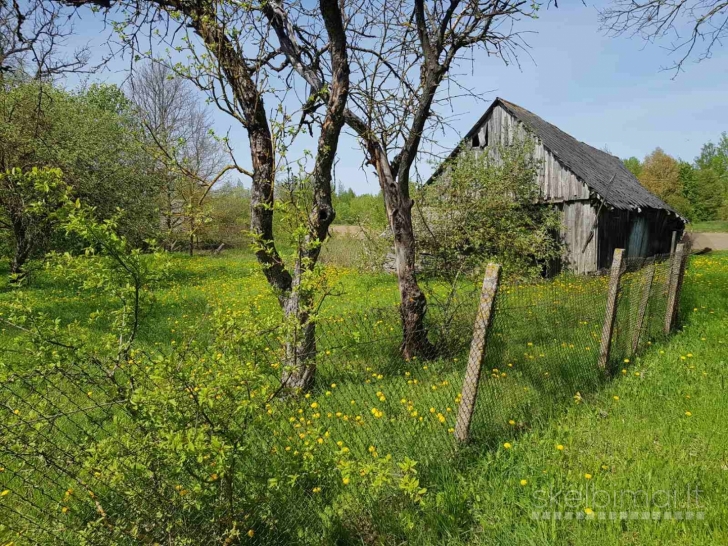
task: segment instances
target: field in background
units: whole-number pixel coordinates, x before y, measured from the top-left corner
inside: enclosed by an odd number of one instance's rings
[[[714,221],[709,221],[692,223],[687,226],[688,231],[699,233],[704,232],[728,232],[728,221],[722,220],[724,221],[718,220]]]
[[[684,332],[665,344],[647,346],[643,356],[626,363],[618,381],[604,384],[587,364],[594,360],[603,313],[598,297],[604,290],[604,279],[564,278],[546,288],[514,289],[513,302],[495,315],[494,343],[486,363],[489,388],[482,393],[485,411],[475,415],[487,437],[467,458],[422,469],[421,482],[429,492],[411,543],[580,543],[611,544],[617,540],[660,544],[668,542],[695,544],[725,541],[725,509],[718,500],[727,492],[722,465],[728,440],[717,418],[726,408],[723,377],[728,307],[728,254],[695,257],[687,275],[683,304],[687,321]],[[348,415],[333,422],[332,433],[342,438],[359,416],[372,425],[351,447],[365,452],[370,446],[408,454],[417,446],[417,457],[426,456],[422,438],[449,437],[471,326],[466,320],[439,334],[455,337],[450,360],[391,369],[380,349],[353,351],[336,346],[337,335],[350,347],[357,336],[379,340],[380,346],[397,351],[396,283],[394,277],[337,268],[338,290],[324,304],[322,315],[323,349],[332,353],[320,370],[320,382],[339,381],[333,398],[320,392],[318,412]],[[213,257],[174,256],[173,278],[157,295],[142,342],[150,346],[181,341],[190,329],[199,328],[208,303],[234,313],[251,305],[272,310],[277,306],[251,256],[242,252]],[[705,520],[688,524],[631,520],[625,523],[592,521],[538,522],[530,518],[541,502],[537,492],[552,487],[578,489],[597,483],[603,488],[684,486],[696,480],[704,489]],[[108,305],[70,287],[49,286],[40,274],[30,294],[36,308],[68,321]],[[370,411],[376,409],[397,420],[397,426],[386,426]],[[573,512],[598,511],[585,500]],[[433,306],[432,318],[444,324],[442,310]],[[461,316],[470,316],[473,307],[466,302]],[[571,405],[566,417],[558,418]]]

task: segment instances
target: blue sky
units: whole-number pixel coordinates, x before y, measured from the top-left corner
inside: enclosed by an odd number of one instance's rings
[[[673,79],[673,72],[660,70],[671,63],[667,43],[646,45],[639,38],[611,37],[599,30],[596,3],[560,2],[561,7],[542,10],[538,20],[525,22],[518,28],[529,32],[530,56],[521,55],[521,68],[476,54],[473,69],[459,77],[459,82],[468,87],[483,90],[480,100],[465,97],[453,103],[453,129],[439,139],[439,144],[445,148],[452,148],[482,114],[493,99],[499,96],[530,110],[578,139],[622,157],[636,156],[642,158],[658,146],[674,156],[691,161],[708,140],[716,141],[722,131],[728,131],[728,47],[716,50],[713,58],[700,63],[688,62],[683,73]],[[378,192],[378,184],[370,168],[362,169],[363,154],[353,137],[344,137],[340,145],[336,176],[338,182],[359,194]],[[109,34],[88,10],[81,10],[82,18],[76,22],[77,36],[68,46],[88,43],[97,55],[104,53]],[[214,111],[215,129],[222,134],[230,128],[241,164],[247,164],[245,135],[229,117]],[[129,62],[118,60],[110,64],[107,71],[91,77],[92,81],[122,82]],[[419,166],[424,177],[430,172],[430,166],[423,161]],[[300,143],[312,149],[314,141]]]

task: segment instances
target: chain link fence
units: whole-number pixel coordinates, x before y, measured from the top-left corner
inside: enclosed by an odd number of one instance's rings
[[[598,367],[610,280],[609,272],[591,276],[563,275],[551,280],[499,284],[487,332],[467,444],[456,440],[455,432],[474,331],[486,327],[476,320],[480,288],[461,286],[441,305],[431,305],[426,319],[433,353],[406,361],[399,356],[402,332],[397,308],[381,308],[322,319],[317,323],[316,386],[307,395],[285,396],[275,389],[285,351],[284,335],[276,328],[233,339],[224,355],[213,344],[191,343],[166,356],[140,351],[124,362],[97,361],[60,342],[44,350],[20,343],[21,349],[35,351],[33,368],[13,365],[12,353],[5,353],[0,383],[0,544],[267,544],[424,543],[420,533],[443,537],[460,522],[428,496],[427,487],[448,481],[464,457],[510,439],[596,391],[612,376],[629,372],[629,360],[665,335],[674,258],[658,256],[624,261],[606,369]],[[266,381],[251,380],[264,367]]]

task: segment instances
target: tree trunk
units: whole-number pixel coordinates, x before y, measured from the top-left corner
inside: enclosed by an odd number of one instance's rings
[[[377,143],[369,143],[369,154],[376,168],[386,207],[389,223],[393,233],[398,283],[401,301],[400,310],[403,333],[401,351],[404,358],[409,359],[415,357],[429,359],[435,356],[434,346],[429,342],[424,321],[427,308],[426,298],[419,286],[416,278],[415,267],[416,245],[411,213],[414,202],[410,199],[407,187],[404,191],[401,184],[395,181],[389,161]]]
[[[189,255],[192,256],[194,255],[194,219],[190,218],[190,225],[189,246]]]
[[[298,291],[293,291],[284,304],[284,312],[287,326],[290,330],[286,337],[284,368],[282,378],[283,385],[289,390],[307,390],[313,387],[316,368],[316,356],[315,323],[309,320],[310,301]]]
[[[22,279],[26,275],[23,268],[30,256],[32,247],[31,239],[27,234],[24,223],[21,219],[16,219],[13,223],[13,229],[15,241],[15,247],[10,269],[11,278],[12,282],[16,282]]]
[[[404,358],[409,359],[416,357],[427,359],[435,357],[435,348],[429,341],[427,337],[427,331],[424,321],[427,308],[427,301],[417,282],[415,271],[415,242],[411,218],[411,205],[400,218],[401,225],[392,228],[395,234],[395,245],[396,268],[401,301],[400,309],[403,331],[403,338],[401,349]]]

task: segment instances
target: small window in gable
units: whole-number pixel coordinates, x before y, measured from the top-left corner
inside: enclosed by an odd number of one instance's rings
[[[487,147],[489,143],[488,142],[488,136],[489,138],[488,131],[488,126],[486,125],[484,133],[484,140],[482,144],[482,147]]]
[[[477,132],[472,138],[472,148],[478,148],[480,145],[479,139],[479,135]]]

